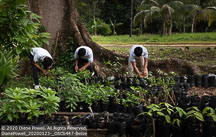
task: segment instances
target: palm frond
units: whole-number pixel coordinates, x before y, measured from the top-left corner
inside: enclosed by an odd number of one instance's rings
[[[150,10],[152,14],[150,15],[152,15],[156,12],[160,12],[162,10],[160,8],[156,6],[152,6],[150,9]]]
[[[174,9],[171,7],[169,6],[171,5],[165,4],[164,4],[161,9],[163,13],[168,14],[170,16],[174,13]]]
[[[151,13],[150,12],[146,14],[146,17],[145,15],[143,22],[144,20],[144,27],[146,28],[149,21],[150,21],[151,17]]]
[[[180,7],[184,5],[184,3],[180,1],[172,1],[168,3],[171,7]]]
[[[146,4],[146,2],[149,0],[143,0],[141,3],[141,5]]]
[[[157,6],[159,6],[159,3],[158,2],[154,0],[151,0],[149,1]]]
[[[110,17],[109,19],[112,26],[114,25]]]
[[[198,18],[199,22],[200,20],[204,20],[208,21],[208,26],[210,27],[213,21],[214,22],[216,19],[216,10],[215,10],[211,8],[205,8],[205,10],[204,8],[200,14],[199,14]]]
[[[143,10],[139,12],[134,16],[133,24],[134,22],[134,26],[137,26],[140,22],[141,18],[142,20],[143,18],[145,15],[145,14],[149,12],[149,10]]]
[[[124,25],[123,24],[123,23],[117,23],[116,26]]]
[[[143,19],[144,23],[144,26],[147,27],[147,24],[153,20],[157,19],[156,20],[160,19],[158,20],[162,19],[162,16],[160,11],[156,10],[151,10],[147,13],[146,14],[144,17],[144,21]],[[155,9],[157,9],[156,7]]]
[[[200,11],[202,9],[199,5],[187,4],[189,5],[186,5],[184,6],[192,11]]]
[[[156,6],[159,6],[159,3],[157,1],[153,0],[143,0],[141,3],[141,5],[146,4],[150,4],[150,3]]]

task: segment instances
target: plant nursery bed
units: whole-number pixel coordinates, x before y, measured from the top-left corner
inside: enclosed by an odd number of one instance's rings
[[[7,94],[4,94],[4,98],[2,105],[5,110],[4,117],[0,121],[0,125],[46,125],[53,126],[57,125],[61,126],[75,126],[75,125],[87,127],[88,136],[92,137],[113,136],[131,136],[135,137],[144,136],[149,137],[154,135],[156,137],[193,137],[201,137],[202,135],[206,137],[216,135],[216,122],[215,118],[216,98],[216,75],[196,75],[192,76],[159,77],[159,78],[154,77],[150,79],[131,77],[115,77],[111,80],[100,77],[97,77],[93,79],[83,79],[82,82],[76,82],[80,80],[73,77],[61,77],[55,85],[56,93],[50,89],[41,88],[41,92],[37,90],[29,89],[10,89],[6,90]],[[20,113],[19,107],[13,107],[18,105],[6,105],[15,102],[23,102],[23,100],[30,103],[22,105],[25,109],[24,113]],[[56,99],[55,105],[58,101],[59,108],[55,107],[57,109],[50,109],[50,103],[46,103],[51,100]],[[39,106],[44,106],[35,110],[33,109],[37,101],[38,101]],[[16,101],[12,95],[16,95],[22,99]],[[33,115],[36,112],[41,113],[37,117]],[[31,93],[29,98],[23,98]],[[59,95],[62,99],[60,100],[55,94]],[[13,114],[11,110],[16,110]],[[31,98],[33,93],[34,100]],[[9,110],[7,106],[11,107]],[[13,93],[19,93],[18,95]]]

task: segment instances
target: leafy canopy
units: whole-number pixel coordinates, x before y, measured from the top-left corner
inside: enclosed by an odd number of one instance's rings
[[[25,57],[27,52],[28,52],[31,47],[37,47],[41,46],[43,42],[47,44],[48,44],[48,42],[47,38],[50,38],[50,34],[45,32],[39,32],[40,26],[40,21],[41,17],[29,11],[26,5],[26,1],[24,0],[0,0],[0,50],[5,51],[12,51],[14,55],[20,55],[20,57]]]

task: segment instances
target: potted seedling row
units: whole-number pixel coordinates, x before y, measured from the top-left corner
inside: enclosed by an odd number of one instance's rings
[[[207,137],[211,137],[216,135],[216,114],[214,109],[210,107],[205,107],[202,112],[203,116],[204,116],[204,120],[205,120],[203,123],[203,129],[202,127],[203,131],[203,136]]]

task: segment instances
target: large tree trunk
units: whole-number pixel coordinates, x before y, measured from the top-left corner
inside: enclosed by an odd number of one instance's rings
[[[43,24],[46,28],[46,31],[50,33],[52,38],[50,39],[49,40],[49,45],[44,45],[44,47],[50,51],[51,51],[52,48],[55,42],[55,38],[58,31],[60,31],[63,26],[62,27],[62,23],[64,15],[66,3],[65,3],[61,0],[28,0],[28,5],[30,10],[39,15],[42,16],[41,23],[42,26]]]
[[[46,26],[47,32],[51,33],[52,39],[49,40],[50,44],[45,46],[50,52],[52,48],[55,40],[54,39],[58,31],[60,34],[60,38],[61,44],[65,45],[64,44],[69,36],[73,38],[75,43],[74,50],[78,47],[82,45],[88,46],[93,49],[94,56],[94,60],[100,67],[104,67],[104,61],[110,60],[111,62],[118,61],[124,65],[122,66],[127,66],[128,56],[119,55],[111,51],[104,48],[93,41],[90,36],[87,30],[80,17],[75,5],[74,0],[28,0],[29,9],[43,17],[41,21],[42,25]],[[171,58],[169,61],[165,60],[155,61],[149,60],[149,70],[153,71],[159,68],[162,70],[166,69],[172,64],[181,67],[181,74],[193,74],[198,73],[197,69],[190,63],[183,61],[176,60]],[[177,71],[172,69],[172,65],[168,70],[176,72]],[[126,68],[128,67],[123,67]]]

